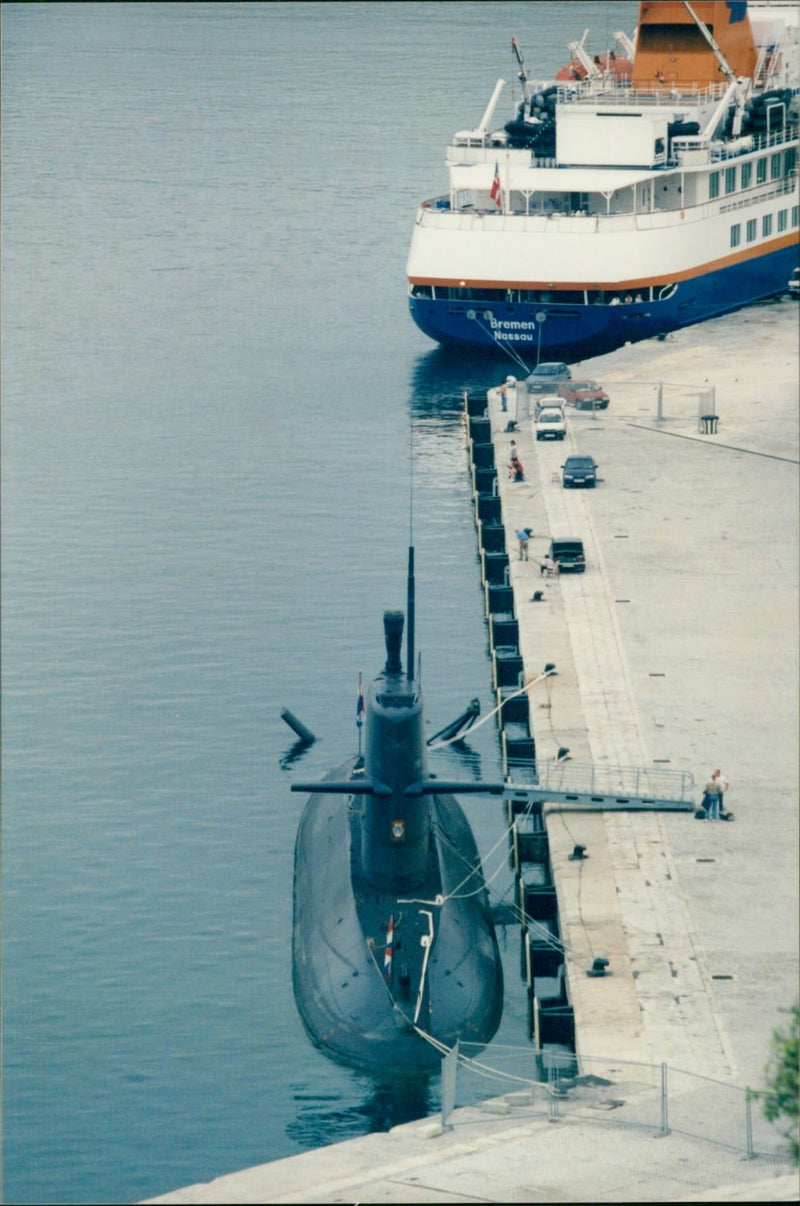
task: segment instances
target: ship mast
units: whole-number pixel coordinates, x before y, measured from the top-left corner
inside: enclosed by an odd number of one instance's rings
[[[519,67],[518,77],[522,86],[524,99],[528,105],[531,98],[530,89],[522,55],[519,49],[516,39],[512,37],[511,41],[511,45]]]

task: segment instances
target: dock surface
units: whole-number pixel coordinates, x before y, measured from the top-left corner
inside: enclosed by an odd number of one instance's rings
[[[574,762],[690,771],[699,797],[706,777],[718,766],[731,784],[725,803],[733,822],[697,822],[692,812],[569,812],[554,804],[544,807],[576,1028],[576,1049],[585,1069],[626,1085],[624,1096],[644,1095],[661,1062],[726,1085],[762,1087],[771,1034],[797,996],[798,954],[798,306],[787,301],[761,306],[573,367],[573,376],[597,378],[612,398],[608,410],[594,415],[568,408],[566,441],[536,443],[520,385],[515,437],[525,469],[524,482],[510,482],[505,470],[511,436],[497,390],[487,397],[526,681],[554,662],[558,672],[530,691],[531,726],[539,762],[554,760],[565,747]],[[750,1159],[675,1128],[663,1136],[611,1123],[595,1107],[547,1120],[523,1094],[455,1111],[445,1131],[432,1118],[253,1168],[151,1199],[158,1202],[285,1202],[799,1200],[798,1172],[775,1159]],[[552,535],[582,537],[587,551],[587,572],[542,579],[538,564]],[[563,490],[559,467],[570,453],[591,454],[600,466],[596,490]],[[719,421],[716,433],[703,433],[699,418],[711,399]],[[518,560],[516,529],[532,527],[528,561]],[[609,975],[592,979],[585,973],[599,954],[609,960]],[[577,842],[587,847],[584,861],[568,859]]]

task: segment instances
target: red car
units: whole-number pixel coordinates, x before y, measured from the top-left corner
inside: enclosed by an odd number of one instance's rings
[[[575,405],[576,410],[595,410],[606,409],[609,404],[609,397],[601,387],[594,381],[580,380],[572,380],[558,383],[557,390],[566,403]]]

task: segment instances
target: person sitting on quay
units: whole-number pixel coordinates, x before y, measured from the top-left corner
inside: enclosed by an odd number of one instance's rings
[[[522,482],[524,479],[523,465],[518,456],[514,455],[509,463],[509,476],[512,481],[517,482]]]

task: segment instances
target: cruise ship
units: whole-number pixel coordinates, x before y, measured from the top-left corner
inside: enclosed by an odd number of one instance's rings
[[[423,201],[417,212],[407,267],[409,311],[422,332],[442,344],[505,350],[525,368],[544,359],[574,362],[646,338],[656,337],[782,293],[798,261],[798,5],[793,2],[642,1],[635,36],[614,33],[614,47],[593,54],[587,36],[568,45],[572,59],[547,82],[529,80],[519,44],[510,41],[519,84],[505,124],[493,117],[506,83],[499,79],[478,127],[456,133],[446,151],[450,192]]]

